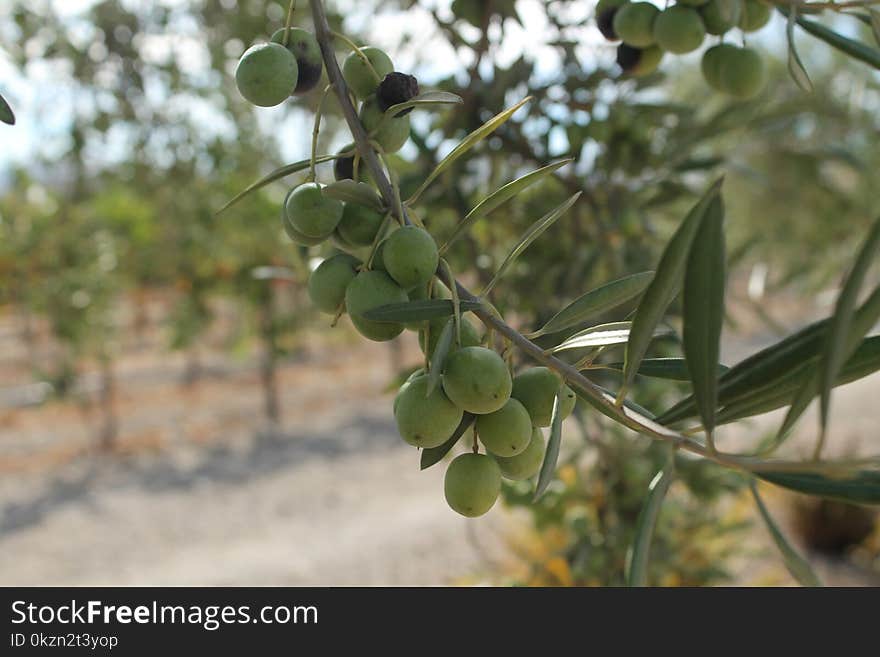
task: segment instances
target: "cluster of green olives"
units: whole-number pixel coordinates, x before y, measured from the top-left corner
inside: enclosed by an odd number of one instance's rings
[[[445,479],[445,497],[453,510],[472,518],[486,513],[494,504],[500,492],[502,477],[517,480],[530,478],[538,472],[544,457],[544,438],[540,428],[550,426],[554,398],[562,385],[561,377],[545,367],[533,367],[512,378],[507,362],[495,351],[482,345],[481,335],[465,314],[461,319],[460,337],[446,356],[439,386],[429,392],[429,376],[425,369],[418,370],[399,388],[393,408],[399,434],[408,444],[425,449],[441,446],[452,437],[467,412],[476,416],[473,429],[488,453],[467,453],[451,461]],[[400,226],[381,241],[367,264],[348,252],[337,253],[322,261],[309,276],[308,291],[313,304],[324,313],[338,315],[346,312],[357,331],[370,340],[387,342],[407,329],[419,332],[419,343],[427,358],[431,358],[448,317],[409,323],[375,321],[364,316],[369,311],[384,305],[434,297],[448,297],[448,292],[434,276],[440,257],[433,237],[420,226]],[[337,202],[327,198],[324,207],[303,206],[306,217],[327,216]],[[573,390],[563,387],[563,418],[571,413],[576,399]],[[351,205],[335,208],[344,215]]]
[[[487,512],[498,499],[502,477],[519,481],[536,476],[544,459],[545,441],[541,428],[549,426],[555,398],[561,389],[562,417],[571,414],[577,398],[557,374],[544,367],[529,368],[514,377],[507,362],[485,342],[465,312],[442,366],[439,385],[432,387],[426,369],[418,370],[401,386],[392,407],[400,435],[408,444],[424,449],[442,446],[456,433],[466,413],[475,416],[472,429],[474,450],[452,460],[445,475],[445,496],[452,509],[465,516],[474,518]],[[389,341],[408,329],[419,333],[419,344],[429,364],[448,317],[415,322],[378,321],[367,316],[370,311],[386,305],[430,298],[449,298],[450,293],[436,277],[440,254],[433,236],[421,226],[405,225],[389,230],[385,214],[372,206],[334,198],[316,181],[296,185],[284,198],[281,215],[284,229],[293,242],[310,248],[329,240],[339,249],[312,270],[307,284],[310,299],[319,311],[338,317],[346,313],[357,331],[371,341]],[[390,58],[378,48],[363,47],[343,61],[342,74],[353,95],[362,102],[358,116],[371,139],[386,153],[401,149],[409,135],[409,110],[387,111],[420,93],[415,77],[394,71]],[[253,46],[242,56],[235,78],[243,97],[260,106],[272,106],[315,85],[321,74],[320,50],[309,33],[293,28],[284,47],[283,30],[275,33],[270,43]],[[359,170],[354,145],[347,145],[334,162],[335,178],[369,181],[368,172]],[[305,72],[309,84],[300,86]],[[479,441],[486,453],[479,453]]]
[[[428,373],[419,369],[400,388],[394,402],[394,413],[399,433],[407,443],[422,448],[439,447],[452,436],[466,412],[476,416],[474,426],[474,452],[461,454],[451,461],[445,475],[444,489],[447,502],[452,509],[465,517],[478,517],[493,508],[501,489],[502,477],[512,480],[526,480],[538,474],[544,458],[545,442],[542,428],[550,425],[554,400],[562,385],[562,416],[567,417],[572,411],[576,401],[574,391],[563,385],[559,375],[545,367],[531,367],[512,377],[506,363],[495,351],[480,345],[473,326],[463,333],[461,343],[447,357],[441,377],[441,385],[429,394]],[[486,453],[479,453],[477,440],[483,445]]]
[[[701,47],[707,34],[720,36],[735,28],[745,32],[754,32],[765,26],[771,18],[771,7],[761,0],[679,0],[662,10],[650,2],[622,0],[599,0],[596,10],[597,27],[607,39],[622,42],[617,51],[617,61],[625,73],[636,76],[648,75],[657,69],[665,53],[682,54],[691,52]],[[721,42],[705,51],[702,61],[702,71],[705,79],[712,88],[741,99],[752,98],[760,92],[765,82],[765,72],[762,58],[755,50]]]

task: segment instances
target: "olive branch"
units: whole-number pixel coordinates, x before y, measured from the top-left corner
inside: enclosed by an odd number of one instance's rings
[[[764,458],[720,452],[710,445],[662,425],[624,404],[624,395],[614,396],[600,387],[572,365],[550,354],[505,322],[502,317],[452,276],[448,268],[438,267],[436,277],[456,292],[459,300],[471,304],[473,313],[491,330],[502,336],[528,357],[558,373],[578,394],[587,403],[624,426],[642,435],[669,443],[675,448],[687,451],[724,466],[757,474],[761,473],[836,472],[853,467],[877,464],[874,458],[842,462],[826,463]],[[385,205],[398,222],[404,225],[412,225],[408,206],[415,198],[409,199],[407,203],[400,203],[352,103],[348,88],[336,59],[333,47],[333,36],[322,1],[314,0],[311,4],[316,37],[320,47],[328,77],[362,160],[367,167]]]

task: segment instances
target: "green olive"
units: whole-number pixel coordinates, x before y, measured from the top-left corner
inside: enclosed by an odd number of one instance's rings
[[[380,322],[364,319],[363,314],[372,309],[392,303],[402,303],[408,300],[406,293],[385,273],[376,271],[361,271],[348,285],[345,296],[345,303],[347,311],[356,329],[368,339],[376,341],[385,341],[393,339],[403,331],[403,324],[391,322]]]
[[[501,409],[492,413],[478,416],[476,420],[476,428],[480,439],[488,451],[497,456],[510,457],[520,453],[526,449],[530,441],[532,433],[532,422],[527,410],[518,400],[510,398]]]
[[[497,500],[501,487],[501,473],[498,465],[492,457],[482,454],[469,453],[460,455],[451,462],[446,472],[444,484],[445,497],[450,507],[461,515],[468,517],[478,517],[489,511]]]
[[[613,22],[613,27],[616,34],[626,44],[641,48],[654,44],[653,24],[660,11],[654,4],[647,2],[632,2],[621,7],[616,11]]]
[[[416,447],[425,448],[437,447],[446,442],[461,422],[463,411],[450,401],[439,387],[427,395],[429,377],[422,375],[411,380],[403,387],[396,401],[394,413],[399,433],[406,442]]]
[[[523,371],[514,377],[513,382],[512,397],[520,401],[529,413],[535,426],[544,427],[550,426],[554,401],[556,394],[562,383],[561,377],[547,367],[533,367]],[[567,386],[563,386],[562,417],[569,417],[576,403],[576,394]]]
[[[447,395],[456,405],[469,412],[476,414],[484,414],[493,412],[503,407],[510,397],[512,382],[507,365],[497,353],[487,348],[474,346],[457,349],[447,356],[443,376],[443,386]]]
[[[677,54],[682,54],[690,52],[699,48],[705,38],[706,30],[699,13],[696,9],[679,5],[672,5],[660,13],[654,22],[653,30],[656,44],[665,51]]]
[[[347,286],[355,278],[360,261],[351,255],[340,253],[325,260],[310,274],[308,281],[308,291],[310,298],[317,308],[323,312],[334,315],[340,308],[344,310],[344,302]]]
[[[358,98],[365,99],[375,92],[383,78],[394,70],[393,63],[386,53],[377,48],[367,46],[360,49],[361,53],[371,62],[369,66],[357,52],[351,52],[343,62],[342,71],[346,84]]]
[[[525,450],[512,457],[495,457],[504,478],[514,480],[523,480],[531,478],[539,472],[543,462],[545,450],[545,440],[541,429],[534,426],[529,443]]]

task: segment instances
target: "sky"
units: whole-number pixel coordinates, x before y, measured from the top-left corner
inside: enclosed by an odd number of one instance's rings
[[[66,66],[38,61],[28,65],[25,71],[18,71],[0,49],[0,90],[13,106],[17,117],[16,128],[3,130],[0,146],[0,181],[12,166],[27,164],[38,150],[50,155],[65,151],[73,104],[84,100],[71,82]],[[437,34],[436,27],[429,13],[418,7],[405,12],[385,10],[377,14],[370,9],[372,3],[352,0],[337,0],[334,5],[348,14],[347,27],[373,35],[370,42],[393,53],[397,69],[416,70],[420,80],[442,79],[470,64],[439,35],[425,41],[425,35]],[[493,54],[493,61],[505,66],[525,52],[537,62],[539,75],[551,75],[560,61],[554,49],[542,44],[547,33],[547,23],[540,1],[520,0],[518,8],[526,29],[511,21],[507,21],[504,45]],[[166,39],[156,37],[144,44],[144,56],[159,56],[170,48],[178,51],[177,60],[195,69],[205,65],[206,59],[195,34],[188,34],[184,25],[179,33]],[[283,130],[289,134],[302,134],[302,129],[311,130],[310,118],[276,108],[257,109],[260,124],[267,130]],[[49,3],[83,39],[89,39],[89,26],[81,17],[96,0],[34,0]],[[597,30],[591,27],[584,30],[583,47],[585,64],[594,59],[595,46],[608,50]],[[308,143],[286,142],[282,156],[290,162],[308,156]],[[0,41],[16,38],[16,28],[0,14]],[[201,115],[205,126],[216,126],[217,118],[206,107],[193,106],[187,110]],[[121,137],[101,157],[124,158],[126,145]],[[592,11],[591,2],[573,3],[576,13],[572,18],[586,18]],[[450,18],[450,0],[436,0],[433,4],[441,15]],[[199,0],[155,0],[165,5],[181,5]],[[400,46],[404,34],[412,35],[413,46]],[[277,24],[283,17],[267,16],[267,25]],[[463,30],[472,37],[477,31],[467,26]],[[96,48],[93,56],[101,57],[100,48]],[[126,5],[140,0],[120,0]],[[422,55],[429,50],[432,56],[426,59]],[[249,44],[238,44],[242,50]]]
[[[0,91],[14,107],[18,121],[14,129],[0,125],[0,186],[13,165],[27,164],[38,150],[48,154],[64,152],[71,118],[71,107],[82,100],[63,65],[35,62],[22,71],[17,70],[0,49]],[[360,0],[336,0],[335,5],[347,14],[347,28],[372,34],[371,42],[393,54],[398,70],[414,70],[421,80],[439,79],[462,69],[470,63],[438,35],[431,15],[419,6],[404,12],[390,10],[374,13],[371,2]],[[519,0],[517,5],[524,27],[510,21],[506,22],[504,43],[484,65],[507,65],[524,53],[537,63],[537,75],[551,77],[559,65],[558,52],[544,43],[549,32],[541,0]],[[206,58],[192,26],[182,25],[175,35],[153,37],[143,45],[145,57],[162,57],[172,49],[180,63],[195,72],[206,66]],[[267,131],[283,130],[288,134],[304,134],[311,131],[311,118],[303,112],[290,112],[277,108],[257,109],[260,125]],[[613,59],[614,47],[603,39],[590,20],[577,34],[580,44],[578,54],[586,67],[591,67],[597,58]],[[81,17],[96,0],[32,0],[38,3],[49,3],[84,40],[89,38],[89,26]],[[759,37],[750,35],[750,40],[779,49],[784,46],[784,24],[778,15]],[[209,107],[186,101],[186,112],[199,117],[206,129],[231,130]],[[284,142],[282,154],[286,162],[302,159],[309,155],[308,139]],[[127,146],[121,134],[99,155],[110,160],[124,158]],[[593,12],[594,2],[586,0],[570,4],[570,19],[588,19]],[[15,38],[16,28],[0,12],[0,41]],[[165,5],[182,5],[210,1],[219,1],[234,7],[235,0],[154,0]],[[665,67],[679,66],[681,62],[699,62],[699,52],[680,58],[666,57]],[[441,16],[450,17],[450,0],[429,0]],[[412,45],[401,47],[401,35],[412,35]],[[284,19],[279,16],[267,16],[267,25],[275,25]],[[249,45],[238,42],[229,47],[242,50]],[[128,5],[148,0],[119,0]],[[92,56],[101,57],[100,48]]]

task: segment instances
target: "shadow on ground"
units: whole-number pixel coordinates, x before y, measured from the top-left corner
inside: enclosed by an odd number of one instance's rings
[[[88,506],[99,475],[106,487],[108,480],[113,487],[140,490],[148,494],[164,493],[173,490],[186,490],[210,481],[232,486],[245,484],[278,471],[303,465],[313,459],[330,460],[358,453],[378,452],[397,446],[399,442],[392,423],[386,418],[357,415],[330,429],[317,432],[293,432],[282,429],[257,431],[251,440],[199,448],[196,463],[185,463],[172,451],[164,450],[149,457],[138,456],[121,459],[117,456],[94,454],[56,474],[39,493],[27,499],[7,503],[0,508],[0,541],[6,535],[40,523],[50,515],[68,505],[76,504]]]

